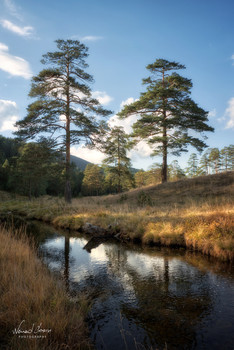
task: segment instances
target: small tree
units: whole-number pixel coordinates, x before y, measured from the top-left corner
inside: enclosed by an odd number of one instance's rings
[[[184,171],[181,168],[177,160],[175,160],[169,165],[168,170],[169,168],[169,180],[172,181],[176,181],[185,177]]]
[[[105,142],[103,149],[103,152],[107,155],[103,163],[109,165],[108,171],[112,174],[112,180],[117,186],[117,191],[120,192],[127,187],[132,187],[133,179],[130,169],[131,164],[130,160],[127,156],[127,149],[129,149],[129,141],[127,135],[122,127],[114,127],[110,132]],[[128,184],[127,186],[126,181]]]
[[[181,151],[186,151],[188,145],[192,145],[200,152],[206,145],[202,139],[191,135],[189,131],[194,131],[200,134],[205,131],[214,131],[213,128],[207,125],[208,117],[208,113],[198,106],[190,97],[192,85],[191,80],[183,77],[175,72],[186,67],[176,62],[170,62],[164,59],[159,59],[146,67],[152,75],[142,81],[147,87],[146,92],[143,92],[138,100],[129,105],[126,105],[119,114],[120,118],[125,118],[133,114],[139,114],[139,119],[133,126],[133,133],[132,135],[137,142],[143,139],[152,147],[152,155],[156,155],[161,154],[163,158],[162,169],[162,182],[167,182],[167,159],[169,150],[173,155],[179,155]]]
[[[84,176],[82,184],[82,193],[85,195],[97,195],[95,196],[102,194],[104,185],[104,176],[102,170],[98,165],[92,164],[88,164],[84,172]]]
[[[146,179],[146,177],[147,173],[143,170],[139,170],[139,171],[135,173],[134,177],[135,179],[135,183],[136,187],[142,187],[146,185],[147,184]]]
[[[28,114],[24,119],[16,123],[18,130],[17,135],[26,138],[35,138],[38,134],[47,133],[56,141],[56,146],[62,148],[65,152],[66,157],[65,186],[65,198],[67,202],[71,202],[70,167],[70,145],[77,144],[82,141],[93,144],[97,141],[97,135],[100,134],[100,124],[96,121],[96,116],[108,116],[110,112],[102,108],[97,100],[92,97],[89,85],[93,80],[92,76],[85,71],[88,66],[85,61],[88,55],[88,48],[78,41],[70,40],[56,40],[58,51],[53,52],[49,52],[43,56],[42,63],[49,66],[32,79],[32,86],[29,95],[37,100],[28,106]]]

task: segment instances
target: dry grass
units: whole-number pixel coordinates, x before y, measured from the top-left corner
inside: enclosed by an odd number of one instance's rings
[[[88,307],[88,302],[86,297],[82,296],[75,302],[69,300],[63,288],[62,284],[58,285],[47,269],[36,256],[35,250],[30,245],[27,236],[15,232],[13,233],[8,231],[4,228],[0,226],[0,303],[1,307],[0,312],[0,337],[1,341],[0,346],[1,349],[23,350],[62,349],[89,349],[90,347],[86,337],[87,332],[84,320]],[[23,320],[26,320],[20,329],[29,330],[33,324],[37,327],[41,324],[41,329],[51,329],[51,333],[38,333],[41,335],[46,335],[46,338],[21,338],[13,334],[13,330],[18,327]]]
[[[2,202],[0,211],[5,214],[10,211],[16,214],[24,215],[30,219],[34,218],[52,223],[56,226],[78,230],[87,222],[106,228],[111,224],[113,231],[121,232],[123,238],[139,239],[146,243],[174,246],[186,246],[220,258],[224,260],[234,260],[234,172],[224,173],[169,183],[132,190],[124,194],[74,199],[71,205],[67,205],[64,200],[46,196],[42,198],[29,201],[25,199],[13,199]]]

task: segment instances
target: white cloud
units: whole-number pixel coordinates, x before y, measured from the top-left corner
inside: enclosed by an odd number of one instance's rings
[[[16,18],[20,20],[22,20],[22,17],[19,12],[18,9],[12,0],[4,0],[4,2],[5,6],[10,14]]]
[[[32,73],[28,62],[22,58],[15,56],[11,55],[8,51],[9,50],[7,46],[5,44],[1,43],[0,44],[0,69],[4,71],[9,73],[14,76],[18,76],[22,77],[26,79],[30,79],[32,75]]]
[[[109,119],[108,124],[111,128],[115,126],[119,126],[123,127],[125,132],[128,133],[128,134],[132,132],[132,125],[137,121],[138,117],[137,115],[133,115],[128,117],[124,119],[119,119],[119,118],[116,114]]]
[[[144,141],[140,141],[134,148],[130,153],[130,156],[133,157],[139,156],[141,158],[145,158],[150,156],[152,152],[152,150],[148,144]]]
[[[134,114],[124,119],[120,119],[117,115],[112,116],[109,120],[108,123],[110,127],[118,126],[122,126],[123,127],[125,132],[129,134],[130,133],[132,132],[132,125],[137,121],[138,117],[136,114]],[[126,100],[121,102],[120,106],[120,110],[121,109],[126,105],[133,103],[135,101],[133,97],[131,97]]]
[[[108,95],[107,94],[106,92],[98,91],[94,91],[92,94],[93,97],[98,100],[100,104],[105,105],[107,105],[114,99]]]
[[[82,41],[97,41],[103,39],[103,37],[99,36],[85,36],[80,39]]]
[[[17,104],[13,101],[7,100],[0,100],[0,132],[9,130],[12,131],[16,130],[16,128],[14,126],[15,122],[19,119],[18,112]]]
[[[131,97],[127,99],[126,100],[121,102],[120,106],[121,110],[125,105],[128,105],[138,100],[136,99],[135,99],[132,97]]]
[[[212,109],[214,110],[209,111],[208,116],[208,118],[212,118],[216,117],[216,113],[217,115],[216,110],[217,109]]]
[[[227,120],[226,126],[226,129],[234,129],[234,97],[232,97],[228,102],[228,106],[226,110],[225,109],[225,114],[224,116],[230,119]]]
[[[1,20],[0,22],[3,28],[4,28],[18,35],[25,37],[29,37],[33,34],[34,28],[30,26],[26,26],[22,27],[18,26],[7,20]]]
[[[99,151],[94,149],[90,149],[86,147],[82,146],[79,147],[73,146],[71,148],[71,154],[81,158],[95,164],[101,164],[105,157],[105,155]]]

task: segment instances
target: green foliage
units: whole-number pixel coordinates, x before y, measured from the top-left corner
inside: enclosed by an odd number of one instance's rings
[[[138,100],[129,105],[126,105],[119,114],[120,118],[125,118],[133,114],[139,114],[139,118],[133,126],[133,133],[132,135],[136,143],[144,139],[152,148],[152,155],[162,154],[163,158],[162,169],[162,182],[167,181],[167,158],[168,152],[172,152],[172,154],[177,155],[186,150],[188,145],[194,146],[197,150],[201,151],[206,145],[201,139],[201,133],[205,131],[214,131],[213,128],[207,125],[208,117],[208,113],[201,108],[190,98],[192,81],[179,75],[174,71],[186,68],[182,65],[175,62],[170,62],[163,59],[157,59],[154,63],[147,66],[151,74],[148,78],[143,79],[143,84],[146,85],[146,92],[143,92]],[[194,132],[199,133],[199,138],[194,136]],[[188,134],[191,130],[193,133]]]
[[[92,164],[88,164],[84,172],[84,176],[82,184],[82,194],[87,195],[97,196],[102,194],[103,193],[104,181],[104,176],[102,170],[98,165]]]

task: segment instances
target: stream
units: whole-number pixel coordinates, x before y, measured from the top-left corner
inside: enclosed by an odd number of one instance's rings
[[[234,266],[184,249],[154,248],[144,248],[140,245],[124,244],[115,240],[93,243],[87,250],[82,248],[87,244],[90,237],[71,232],[62,231],[47,225],[33,222],[29,225],[28,229],[36,238],[40,255],[50,270],[64,279],[67,291],[73,297],[76,293],[89,291],[93,298],[93,304],[88,318],[90,337],[96,349],[118,350],[127,349],[162,349],[211,349],[234,350]]]

